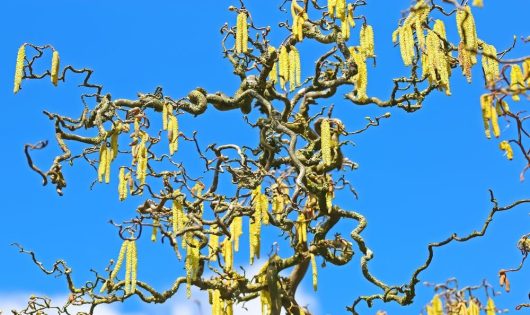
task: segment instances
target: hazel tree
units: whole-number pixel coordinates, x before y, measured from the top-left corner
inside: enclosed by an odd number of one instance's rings
[[[213,314],[232,314],[234,306],[259,298],[263,314],[311,314],[313,310],[300,304],[295,295],[304,277],[311,277],[314,289],[318,288],[318,272],[321,265],[346,266],[358,257],[363,278],[378,289],[378,293],[356,296],[346,310],[355,315],[359,303],[390,302],[407,305],[414,301],[422,273],[430,266],[437,248],[455,242],[464,242],[485,235],[494,216],[530,201],[525,199],[501,206],[491,190],[491,208],[481,228],[466,235],[451,234],[448,238],[428,244],[428,254],[405,283],[393,284],[379,278],[369,267],[374,254],[363,234],[367,224],[366,216],[334,201],[334,192],[345,191],[357,197],[348,177],[358,164],[342,153],[354,137],[392,118],[389,112],[367,120],[363,129],[351,130],[335,114],[327,99],[340,94],[351,105],[396,108],[412,113],[421,109],[435,92],[451,96],[451,77],[463,75],[470,82],[484,85],[485,92],[476,105],[480,105],[486,138],[499,138],[499,148],[509,161],[518,153],[528,162],[521,175],[530,167],[529,135],[526,129],[527,114],[522,109],[530,88],[530,57],[507,58],[515,45],[528,42],[530,38],[515,39],[511,47],[496,47],[480,39],[480,26],[475,25],[472,6],[482,6],[482,1],[420,0],[405,8],[391,39],[400,52],[407,72],[392,80],[393,87],[386,96],[370,95],[367,90],[371,65],[379,58],[374,42],[375,32],[363,10],[369,3],[364,0],[286,0],[280,3],[280,11],[288,11],[289,20],[275,24],[271,21],[256,21],[242,0],[227,8],[233,13],[233,20],[222,26],[222,53],[240,82],[235,92],[209,91],[199,86],[185,95],[167,96],[161,87],[150,93],[139,93],[136,99],[119,98],[91,80],[93,69],[62,66],[57,47],[24,43],[18,51],[13,91],[18,94],[25,81],[47,79],[57,86],[74,76],[82,76],[81,86],[91,91],[81,95],[82,114],[78,117],[43,111],[54,124],[55,142],[61,152],[46,169],[32,159],[31,151],[45,149],[47,141],[26,145],[25,152],[29,167],[41,177],[44,185],[54,185],[59,196],[66,192],[69,179],[62,174],[65,164],[88,163],[93,169],[94,183],[116,189],[119,200],[132,198],[137,204],[136,209],[129,209],[131,219],[112,223],[123,243],[106,270],[95,271],[94,279],[83,284],[74,282],[72,267],[60,259],[49,269],[41,263],[34,252],[17,245],[43,272],[64,277],[71,296],[65,305],[55,307],[47,298],[31,296],[26,308],[14,314],[45,314],[49,310],[68,315],[72,305],[87,305],[89,314],[97,314],[97,305],[122,302],[135,296],[147,303],[163,303],[184,289],[190,297],[192,287],[208,291]],[[249,130],[257,130],[259,135],[251,146],[232,143],[201,145],[196,132],[187,127],[179,129],[179,116],[202,115],[206,110],[239,111]],[[138,266],[137,240],[145,237],[163,244],[168,251],[173,251],[184,269],[169,288],[161,291],[143,281]],[[497,312],[490,297],[482,306],[471,297],[466,303],[464,290],[445,284],[437,287],[448,304],[444,309],[437,294],[426,314],[475,314],[480,309]],[[179,147],[182,143],[193,145],[205,172],[200,178],[194,177],[179,160]],[[257,258],[267,257],[255,276],[248,276],[244,269],[234,264],[234,258],[248,242],[249,264],[255,264]],[[517,245],[523,256],[519,267],[500,271],[501,285],[506,285],[508,272],[521,270],[530,249],[530,240],[526,234]],[[328,50],[315,60],[306,60],[300,42],[310,42]],[[351,220],[356,226],[348,235],[330,234],[333,228]],[[263,226],[275,229],[278,240],[262,238]],[[286,29],[289,35],[279,42],[271,40],[271,33]],[[506,138],[501,132],[503,124],[515,130],[516,138]],[[50,53],[52,57],[50,70],[37,71]],[[472,78],[472,67],[482,67],[483,77]],[[448,38],[446,28],[456,29],[458,38]],[[278,245],[290,250],[279,252]]]

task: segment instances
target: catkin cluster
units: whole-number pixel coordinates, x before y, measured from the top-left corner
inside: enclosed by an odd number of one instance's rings
[[[244,11],[240,11],[237,17],[236,34],[236,42],[235,47],[236,53],[246,53],[248,49],[248,31],[247,16],[245,12]]]
[[[57,86],[58,82],[59,71],[60,65],[60,59],[58,51],[54,50],[52,56],[51,75],[51,81],[53,85]]]
[[[432,83],[436,82],[440,88],[445,90],[446,95],[450,95],[449,78],[451,74],[451,69],[449,57],[446,53],[445,48],[446,34],[444,22],[440,20],[436,20],[432,31],[428,29],[427,34],[425,52],[422,56],[423,75],[428,77],[430,82]]]
[[[267,196],[261,193],[261,185],[258,185],[252,192],[252,202],[253,212],[251,217],[249,221],[250,255],[250,264],[253,264],[255,257],[260,258],[260,244],[261,224],[268,224],[268,203]]]
[[[287,81],[290,83],[289,91],[294,91],[295,88],[301,84],[301,73],[300,56],[298,51],[295,46],[291,46],[288,53],[286,46],[281,46],[280,50],[279,61],[280,85],[282,89],[285,89],[285,85]]]
[[[483,49],[482,62],[483,71],[485,76],[486,84],[489,87],[493,87],[499,78],[499,64],[496,58],[497,54],[496,48],[492,45],[484,43],[482,45]]]
[[[524,78],[523,73],[519,65],[515,64],[511,65],[510,74],[510,90],[512,93],[512,98],[515,102],[520,100],[519,94],[525,89],[525,82]]]
[[[494,99],[492,95],[488,94],[481,95],[480,101],[481,105],[483,122],[484,124],[485,134],[488,139],[491,138],[490,125],[494,135],[497,139],[500,135],[500,130],[498,122],[498,116],[499,114],[497,108],[493,104]]]
[[[230,300],[223,300],[221,297],[220,291],[216,289],[212,290],[208,290],[210,303],[212,306],[212,315],[233,315],[233,302]]]
[[[508,141],[504,140],[505,141],[501,141],[499,145],[499,149],[505,152],[505,154],[508,160],[512,160],[513,158],[513,150],[511,146]]]
[[[328,12],[330,17],[335,18],[339,18],[343,23],[346,19],[346,11],[347,9],[346,0],[328,0]]]
[[[303,26],[304,22],[308,20],[308,16],[304,9],[297,2],[297,0],[292,0],[291,5],[291,11],[293,22],[292,31],[294,39],[295,38],[299,41],[303,41]]]
[[[109,279],[111,283],[117,275],[125,259],[126,270],[125,273],[125,291],[126,295],[134,293],[136,289],[137,273],[137,253],[136,244],[134,240],[125,240],[122,244],[119,252],[117,261],[115,266],[111,274]],[[101,288],[100,292],[104,292],[107,288],[109,284],[108,280]]]
[[[356,95],[359,100],[365,100],[367,97],[367,73],[366,56],[361,52],[357,52],[355,47],[349,47],[350,54],[353,61],[357,66],[357,74],[351,78],[355,86]]]
[[[25,49],[25,44],[24,44],[22,45],[21,45],[18,51],[17,56],[15,71],[14,82],[14,87],[13,91],[15,94],[20,90],[22,79],[24,75],[24,71]]]
[[[393,32],[392,37],[393,42],[396,43],[399,36],[399,43],[401,56],[404,63],[407,66],[411,65],[415,56],[415,52],[414,31],[418,42],[418,47],[421,52],[425,49],[426,41],[424,30],[424,25],[427,21],[428,16],[430,12],[429,5],[424,1],[418,1],[400,27]]]

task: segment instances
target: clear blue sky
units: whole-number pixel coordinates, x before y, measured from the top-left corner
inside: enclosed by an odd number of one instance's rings
[[[0,3],[0,25],[2,41],[0,53],[0,97],[4,113],[1,129],[4,142],[0,162],[3,167],[2,196],[2,224],[0,230],[0,309],[13,305],[16,298],[36,293],[57,296],[65,295],[64,280],[45,276],[9,243],[18,242],[35,251],[48,266],[61,257],[75,270],[75,280],[80,283],[91,279],[90,267],[102,271],[110,258],[114,259],[121,244],[115,230],[107,223],[109,219],[122,220],[132,217],[138,199],[119,204],[115,184],[90,186],[97,175],[81,160],[72,167],[65,167],[65,176],[70,180],[63,197],[58,197],[52,187],[42,187],[40,178],[28,168],[23,153],[23,145],[45,139],[53,140],[53,127],[41,110],[78,116],[82,109],[77,77],[54,89],[49,80],[26,82],[17,96],[11,94],[17,48],[24,42],[53,45],[61,54],[62,63],[95,69],[94,79],[116,98],[135,98],[137,92],[152,92],[159,84],[168,95],[178,99],[197,86],[233,93],[237,83],[228,62],[222,58],[219,29],[226,22],[234,25],[235,15],[226,9],[238,1],[121,1],[83,0],[23,1],[5,0]],[[376,254],[370,265],[376,276],[389,283],[400,284],[408,280],[412,271],[425,260],[427,242],[444,239],[452,233],[466,234],[481,227],[490,208],[488,188],[493,188],[501,205],[530,196],[530,180],[519,182],[519,173],[525,164],[517,153],[513,161],[506,160],[498,148],[498,140],[487,140],[484,136],[478,98],[484,91],[479,66],[473,70],[474,81],[470,86],[456,69],[453,73],[451,98],[437,92],[425,102],[422,110],[413,114],[391,109],[392,117],[380,126],[353,138],[356,147],[346,152],[361,167],[348,176],[360,194],[359,201],[344,194],[337,197],[337,204],[366,214],[369,224],[364,237]],[[437,251],[431,268],[422,275],[421,281],[440,282],[456,276],[463,285],[478,284],[485,278],[496,284],[498,269],[515,266],[521,256],[515,245],[521,235],[529,232],[528,205],[496,217],[486,237],[463,244],[454,244]],[[391,34],[409,1],[374,0],[356,13],[366,15],[375,32],[377,68],[369,67],[368,94],[387,98],[392,77],[406,75],[398,49],[391,44]],[[304,295],[316,305],[319,314],[345,314],[344,308],[358,295],[376,292],[360,275],[357,255],[348,267],[328,267],[320,273],[319,292],[313,293],[308,280],[303,283]],[[474,9],[479,37],[501,49],[508,47],[514,36],[530,36],[527,0],[485,1],[485,9]],[[198,129],[202,144],[239,142],[256,143],[255,133],[247,130],[239,112],[219,113],[211,109],[201,118],[181,117],[181,128],[186,134]],[[140,265],[139,275],[160,289],[167,288],[181,271],[175,267],[174,255],[159,243],[152,244],[146,240],[139,244]],[[362,128],[366,116],[380,115],[386,111],[372,106],[358,107],[337,97],[328,101],[336,106],[336,113],[350,130]],[[246,0],[246,4],[259,25],[273,25],[290,18],[290,14],[276,11],[282,1]],[[514,305],[528,300],[530,268],[512,277],[512,292],[497,297],[497,306],[513,310]],[[391,315],[417,314],[432,295],[431,289],[419,286],[417,301],[406,309],[393,304],[377,303],[373,309],[361,308],[361,314],[374,314],[377,309],[387,310]],[[118,313],[167,314],[170,308],[162,306],[143,306],[135,299],[113,310]],[[303,75],[307,75],[321,49],[309,40],[300,45]],[[52,140],[49,149],[34,154],[36,162],[45,169],[58,150]],[[192,170],[198,171],[196,155],[179,152]],[[445,19],[450,40],[457,41],[454,18]],[[273,29],[273,43],[276,47],[287,33]],[[501,126],[504,140],[514,136],[514,127]],[[178,314],[182,293],[172,302],[174,314]],[[512,108],[525,109],[529,101],[523,101]],[[346,234],[353,227],[345,223],[340,230]],[[357,44],[357,36],[352,36],[351,44]]]

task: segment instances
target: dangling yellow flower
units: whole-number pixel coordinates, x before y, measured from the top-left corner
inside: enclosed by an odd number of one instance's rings
[[[363,24],[360,31],[360,52],[366,56],[364,57],[373,57],[375,56],[374,47],[374,36],[373,29],[371,25]]]
[[[53,51],[52,57],[51,76],[51,81],[53,85],[57,86],[58,82],[58,76],[60,64],[60,59],[58,51]]]
[[[499,145],[499,149],[506,152],[505,153],[505,154],[508,160],[512,160],[513,158],[513,150],[511,147],[511,146],[508,141],[504,140]]]
[[[237,17],[236,34],[236,53],[246,53],[248,49],[248,31],[247,16],[245,12],[241,11],[238,15]]]
[[[510,89],[512,93],[512,99],[515,101],[519,101],[520,99],[519,95],[524,88],[525,84],[523,74],[519,65],[516,64],[511,66],[510,77]]]

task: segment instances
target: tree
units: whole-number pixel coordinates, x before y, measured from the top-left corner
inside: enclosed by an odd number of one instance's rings
[[[195,286],[210,292],[215,313],[221,309],[229,313],[234,303],[259,298],[266,309],[276,315],[281,308],[295,315],[312,311],[297,303],[295,294],[302,279],[312,272],[315,279],[320,264],[343,265],[351,262],[355,254],[361,257],[361,269],[366,280],[380,289],[377,294],[359,296],[347,309],[353,313],[360,302],[391,301],[406,305],[412,302],[422,273],[432,262],[433,248],[482,236],[496,213],[529,201],[523,199],[501,207],[491,192],[492,207],[483,229],[464,236],[453,235],[445,241],[429,244],[429,254],[405,284],[392,285],[372,274],[368,265],[373,255],[362,234],[367,222],[363,214],[333,201],[333,193],[344,191],[357,195],[347,175],[358,166],[344,154],[354,136],[379,125],[391,116],[387,112],[368,119],[365,127],[350,131],[326,100],[338,92],[353,104],[400,108],[409,113],[422,108],[427,98],[439,90],[451,95],[450,75],[456,76],[460,66],[466,78],[471,79],[471,68],[481,59],[488,93],[481,99],[486,137],[500,137],[499,118],[514,121],[520,138],[503,140],[499,146],[511,160],[514,146],[520,149],[527,161],[523,113],[509,111],[506,98],[520,99],[527,89],[528,58],[505,59],[510,49],[497,53],[495,48],[477,38],[470,6],[451,2],[440,4],[420,1],[407,10],[394,35],[409,73],[393,80],[394,87],[387,99],[376,98],[367,92],[369,65],[375,61],[374,35],[367,16],[359,15],[366,3],[359,1],[353,3],[304,1],[283,3],[282,7],[290,12],[289,21],[276,27],[260,26],[243,4],[230,8],[237,24],[223,26],[223,52],[241,83],[235,93],[209,91],[202,87],[192,90],[186,96],[168,97],[160,87],[151,93],[140,93],[136,99],[116,98],[91,80],[92,70],[59,65],[58,51],[52,46],[22,45],[19,51],[14,92],[18,91],[24,80],[50,78],[55,86],[74,73],[82,75],[82,86],[91,90],[81,96],[85,107],[80,118],[45,112],[54,123],[57,143],[62,151],[47,170],[33,162],[30,151],[45,148],[46,142],[26,146],[26,155],[31,168],[42,176],[44,184],[53,184],[60,195],[64,192],[69,178],[63,174],[64,164],[85,160],[92,166],[99,182],[118,184],[120,199],[133,198],[139,202],[134,218],[115,225],[123,244],[116,261],[105,270],[96,272],[94,280],[80,286],[73,281],[71,268],[63,261],[57,261],[50,273],[63,275],[68,281],[72,302],[91,304],[91,313],[98,304],[117,302],[136,296],[147,302],[163,303],[180,288]],[[259,131],[259,142],[249,144],[213,144],[201,147],[197,134],[179,131],[177,118],[187,115],[203,115],[210,106],[221,111],[241,111],[250,129]],[[155,241],[161,241],[183,259],[187,273],[177,278],[172,288],[159,292],[136,276],[135,243],[145,237],[147,231]],[[249,238],[251,263],[261,255],[268,258],[256,277],[251,277],[232,263],[242,233]],[[201,180],[189,173],[187,165],[177,162],[179,140],[193,144],[206,171]],[[314,69],[301,71],[311,66],[297,47],[306,41],[324,47],[328,51],[317,58]],[[358,224],[349,235],[332,234],[332,229],[340,223],[350,220]],[[444,22],[455,18],[459,39],[453,42],[446,38]],[[262,239],[260,229],[268,223],[283,239]],[[40,72],[36,70],[42,57],[53,50],[51,69]],[[283,27],[290,34],[273,47],[272,34]],[[44,271],[50,271],[38,261],[34,253],[21,248]],[[525,257],[528,251],[527,240],[523,237],[519,246]],[[349,39],[350,33],[359,32],[360,41]],[[25,313],[38,313],[40,309],[31,310],[32,298]]]

